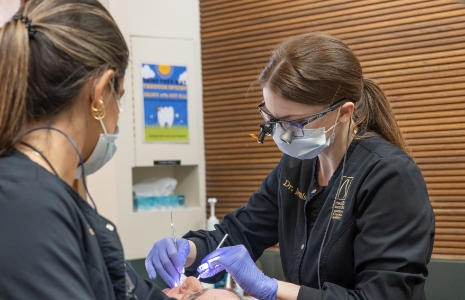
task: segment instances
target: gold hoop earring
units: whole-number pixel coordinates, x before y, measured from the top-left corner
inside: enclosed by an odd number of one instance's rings
[[[94,118],[95,119],[100,121],[101,120],[106,116],[106,111],[104,103],[102,99],[99,100],[100,108],[96,108],[93,101],[91,104],[91,112]]]

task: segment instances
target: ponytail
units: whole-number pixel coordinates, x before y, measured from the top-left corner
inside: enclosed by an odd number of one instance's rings
[[[0,157],[9,154],[13,150],[18,137],[26,122],[26,97],[28,84],[29,46],[29,38],[28,31],[25,24],[20,21],[14,19],[9,22],[6,22],[0,30]]]
[[[28,124],[39,122],[49,122],[63,112],[75,105],[87,84],[108,69],[114,70],[116,75],[112,88],[119,89],[119,82],[124,76],[128,63],[129,51],[123,36],[113,18],[98,0],[32,0],[26,2],[15,16],[0,29],[0,157],[10,154],[21,137]]]
[[[410,154],[410,151],[395,118],[394,114],[391,108],[388,100],[386,96],[379,86],[375,82],[370,79],[362,78],[362,94],[359,102],[357,103],[354,114],[354,127],[364,132],[364,136],[379,135],[389,142],[395,145]]]

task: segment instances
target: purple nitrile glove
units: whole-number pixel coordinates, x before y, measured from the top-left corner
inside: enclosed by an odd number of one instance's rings
[[[238,246],[226,247],[215,250],[204,258],[198,269],[201,278],[207,278],[213,276],[222,271],[225,270],[229,273],[243,290],[250,295],[258,299],[265,300],[275,300],[278,286],[277,280],[264,275],[255,264],[246,248],[242,245],[238,245]]]
[[[190,251],[190,246],[188,240],[181,238],[177,239],[177,245],[178,249],[176,249],[172,238],[168,237],[154,243],[145,261],[145,265],[148,275],[151,279],[155,279],[158,273],[166,284],[172,288],[177,284],[180,285],[180,277],[184,271],[184,265],[186,261],[186,258]]]

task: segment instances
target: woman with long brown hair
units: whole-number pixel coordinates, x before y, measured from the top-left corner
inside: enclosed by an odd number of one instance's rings
[[[263,101],[257,106],[264,120],[258,140],[263,143],[266,135],[271,136],[283,154],[281,161],[267,177],[245,206],[227,215],[214,231],[190,232],[178,241],[178,245],[187,245],[177,252],[166,239],[155,243],[146,260],[146,267],[151,278],[159,274],[169,283],[176,282],[185,266],[187,275],[199,273],[207,281],[217,281],[225,269],[247,293],[259,299],[271,300],[276,299],[424,299],[424,283],[428,274],[427,267],[432,251],[434,235],[434,216],[424,180],[418,167],[412,159],[385,94],[374,81],[363,76],[362,69],[356,55],[340,40],[324,33],[314,32],[289,38],[277,47],[258,79],[263,90]],[[261,273],[254,264],[264,250],[279,242],[285,281],[278,281]],[[215,250],[225,233],[229,234],[225,247]]]
[[[141,279],[125,261],[122,247],[114,225],[103,217],[73,190],[72,184],[75,179],[95,172],[111,159],[116,149],[114,142],[118,135],[117,121],[121,112],[120,99],[123,93],[123,82],[128,60],[128,47],[117,25],[106,9],[96,0],[30,0],[0,29],[0,271],[0,299],[7,299],[146,299],[169,299],[162,291],[152,284]]]

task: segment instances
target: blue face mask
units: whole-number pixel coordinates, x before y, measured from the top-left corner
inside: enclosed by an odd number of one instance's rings
[[[87,176],[96,172],[104,166],[107,162],[111,160],[115,153],[117,148],[115,141],[119,136],[119,115],[118,120],[116,128],[114,134],[108,134],[104,124],[102,120],[100,120],[101,125],[104,133],[100,134],[99,139],[93,151],[88,159],[81,165],[77,169],[75,175],[75,179],[79,179],[83,177]],[[119,113],[121,113],[122,109],[117,99],[118,110],[119,108]]]
[[[312,159],[319,155],[322,151],[332,144],[335,138],[335,128],[338,123],[337,119],[339,116],[340,108],[336,118],[335,124],[326,130],[324,126],[316,129],[302,129],[303,136],[299,137],[293,137],[291,145],[285,142],[280,138],[284,131],[277,123],[273,131],[273,138],[279,149],[284,153],[290,156],[303,160],[308,159]],[[333,130],[332,133],[328,139],[326,139],[326,133],[331,130]]]
[[[112,159],[117,149],[115,141],[119,136],[119,126],[117,125],[116,129],[114,134],[108,134],[104,125],[100,120],[104,133],[100,134],[99,139],[93,151],[88,159],[81,165],[77,169],[75,175],[76,180],[83,177],[83,176],[87,176],[96,172]],[[83,175],[82,167],[85,170]]]

